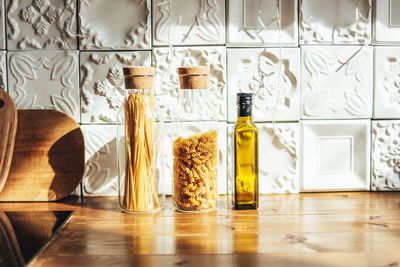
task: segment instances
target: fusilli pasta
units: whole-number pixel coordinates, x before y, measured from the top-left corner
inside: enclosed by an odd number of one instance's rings
[[[174,203],[178,209],[186,211],[194,211],[207,210],[215,208],[217,195],[216,181],[217,177],[217,157],[218,153],[217,142],[217,131],[212,130],[205,132],[196,134],[187,138],[178,137],[173,143],[174,165]]]

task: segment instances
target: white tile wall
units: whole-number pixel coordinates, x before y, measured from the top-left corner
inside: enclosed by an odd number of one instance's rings
[[[299,171],[300,157],[299,150],[300,146],[299,139],[299,123],[255,123],[259,132],[259,188],[261,194],[278,193],[299,193]],[[230,124],[228,134],[228,176],[229,192],[232,193],[234,181],[234,168],[233,153],[234,149],[233,138],[234,125]]]
[[[297,46],[298,42],[298,30],[297,23],[298,19],[297,12],[297,0],[283,0],[278,2],[277,0],[264,0],[260,2],[257,0],[228,0],[229,8],[227,16],[228,16],[227,34],[228,34],[227,42],[228,46],[261,46],[265,45],[270,46],[279,46],[279,40],[282,46]],[[259,4],[261,8],[261,14],[259,19],[257,16]],[[277,3],[281,3],[280,11],[276,9]],[[279,15],[281,18],[281,32],[279,29]]]
[[[6,0],[7,12],[7,49],[20,49],[24,50],[35,49],[77,49],[76,26],[77,20],[76,12],[77,14],[76,1],[68,0]]]
[[[79,27],[81,36],[80,41],[80,50],[107,50],[114,49],[118,50],[139,49],[151,49],[151,39],[150,35],[151,29],[150,21],[151,21],[150,1],[142,0],[115,0],[111,1],[103,0],[79,0],[79,5],[80,9],[79,16]]]
[[[134,65],[151,65],[151,51],[138,51],[136,52],[121,52],[117,53],[111,52],[81,52],[80,56],[81,84],[80,82],[81,96],[81,123],[114,123],[123,101],[123,91],[125,87],[123,78],[122,67]]]
[[[381,119],[400,118],[400,47],[375,47],[375,60],[374,64],[375,74],[374,109],[374,119]]]
[[[91,196],[118,195],[118,180],[117,157],[117,149],[116,145],[117,129],[114,125],[82,125],[82,130],[85,140],[85,151],[86,169],[84,178],[82,182],[83,194],[85,196]]]
[[[302,161],[303,159],[301,191],[337,191],[360,190],[369,190],[370,184],[370,170],[369,166],[370,156],[370,120],[344,120],[340,121],[335,120],[331,121],[302,121]]]
[[[374,5],[374,28],[373,35],[374,33],[373,42],[375,44],[400,44],[400,25],[393,20],[397,17],[400,11],[399,8],[399,1],[395,0],[375,0]]]
[[[13,99],[18,109],[54,109],[66,113],[79,122],[79,96],[78,73],[78,51],[71,50],[49,51],[41,50],[41,51],[8,52],[8,78],[9,92]]]
[[[372,158],[371,165],[372,163],[371,178],[371,190],[382,191],[400,190],[400,134],[399,136],[400,128],[400,121],[374,121],[372,125]]]
[[[6,49],[6,38],[4,22],[5,12],[4,14],[5,6],[5,5],[3,1],[1,1],[0,6],[0,49]]]
[[[176,45],[193,45],[216,44],[225,44],[225,0],[175,0],[171,1],[159,0],[152,0],[153,6],[153,44],[158,46],[171,44]]]
[[[308,46],[302,48],[302,66],[301,89],[302,119],[340,119],[363,118],[371,118],[372,112],[373,70],[373,51],[372,47],[334,46]]]
[[[6,90],[8,93],[7,84],[7,75],[6,58],[6,51],[0,51],[0,89]]]
[[[295,193],[301,191],[371,190],[399,190],[400,98],[400,24],[396,15],[400,12],[397,0],[179,0],[4,0],[0,4],[0,87],[10,93],[19,108],[56,109],[68,114],[82,124],[86,142],[87,168],[82,185],[84,195],[116,195],[117,166],[116,161],[114,120],[121,101],[122,82],[121,67],[129,65],[154,65],[157,69],[156,97],[158,117],[169,120],[174,110],[178,85],[177,67],[204,64],[211,66],[211,93],[209,99],[210,115],[220,120],[219,139],[225,146],[220,149],[219,193],[228,192],[228,168],[231,164],[231,135],[226,132],[236,119],[235,93],[248,91],[256,93],[255,98],[254,118],[260,131],[260,189],[261,193]],[[193,129],[200,126],[200,122],[192,121],[181,127]],[[162,170],[167,174],[171,166],[165,165]],[[166,188],[171,179],[165,174]],[[170,163],[171,154],[164,157]],[[370,143],[372,121],[372,143]]]
[[[240,92],[251,92],[257,95],[254,99],[253,119],[256,121],[298,121],[300,117],[300,82],[300,48],[264,48],[238,49],[228,49],[227,57],[228,65],[228,85],[229,89],[228,102],[228,120],[232,122],[236,121],[237,115],[236,94]],[[282,62],[278,61],[280,56],[282,57]]]
[[[329,0],[299,0],[300,4],[300,16],[299,20],[300,36],[300,43],[303,44],[323,43],[328,44],[367,44],[371,43],[371,0],[337,0],[333,1]]]
[[[190,47],[184,48],[180,47],[175,49],[163,48],[157,48],[153,49],[153,64],[156,68],[157,76],[155,91],[158,117],[169,121],[174,114],[176,103],[178,99],[177,91],[179,87],[179,79],[177,71],[177,66],[210,65],[210,81],[209,85],[210,93],[208,102],[208,106],[210,110],[210,116],[218,120],[226,120],[227,111],[226,84],[226,49],[223,47]],[[193,110],[193,107],[187,107],[192,109],[188,112],[197,118],[200,111]],[[192,120],[183,114],[177,114],[179,119]]]

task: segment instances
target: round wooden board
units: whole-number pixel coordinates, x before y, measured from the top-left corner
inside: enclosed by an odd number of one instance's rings
[[[7,181],[0,195],[0,201],[53,201],[61,199],[69,195],[79,184],[82,179],[85,167],[84,146],[84,138],[81,130],[78,124],[69,116],[57,111],[51,110],[18,110],[18,124],[13,157],[9,174]]]
[[[15,104],[11,98],[4,90],[0,89],[0,193],[7,179],[9,171],[13,153],[15,138],[17,127],[17,112]]]

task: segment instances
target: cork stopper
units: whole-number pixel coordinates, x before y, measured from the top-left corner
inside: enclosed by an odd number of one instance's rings
[[[133,67],[124,67],[123,70],[124,77],[125,83],[125,88],[128,89],[151,89],[153,88],[154,80],[155,68],[153,67],[141,66],[135,66]]]
[[[208,66],[196,66],[192,67],[182,67],[178,68],[178,70],[180,85],[181,89],[204,89],[208,88],[210,69]]]

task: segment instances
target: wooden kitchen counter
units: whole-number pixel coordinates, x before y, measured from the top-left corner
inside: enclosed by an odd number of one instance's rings
[[[400,192],[390,193],[336,193],[262,196],[259,211],[237,211],[229,209],[229,197],[221,197],[217,212],[194,214],[174,212],[170,197],[167,201],[166,209],[156,214],[144,215],[123,214],[119,210],[116,198],[70,198],[58,203],[0,203],[0,211],[37,211],[74,210],[73,215],[35,259],[31,262],[30,266],[199,266],[207,267],[220,266],[400,266]]]

